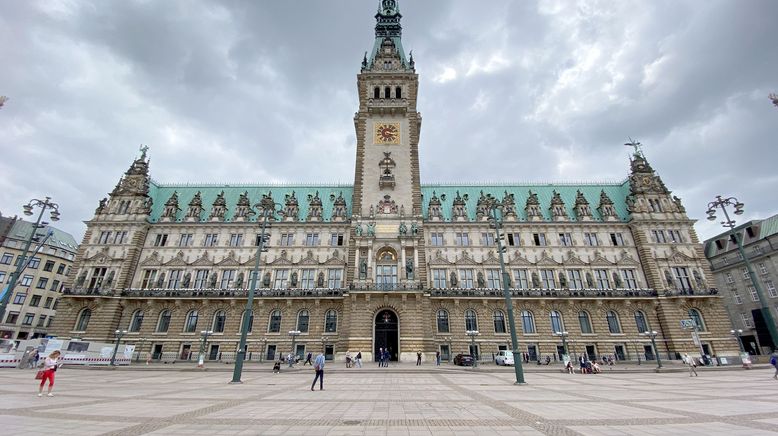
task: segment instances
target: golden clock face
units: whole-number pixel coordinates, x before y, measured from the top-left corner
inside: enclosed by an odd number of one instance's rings
[[[374,123],[374,144],[400,144],[400,123]]]

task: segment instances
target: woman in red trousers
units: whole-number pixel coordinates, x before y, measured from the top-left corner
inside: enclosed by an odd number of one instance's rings
[[[39,387],[38,397],[42,396],[44,386],[47,380],[49,381],[47,396],[51,397],[53,396],[52,391],[54,384],[55,373],[60,365],[59,360],[61,353],[59,350],[55,350],[44,360],[43,375]]]

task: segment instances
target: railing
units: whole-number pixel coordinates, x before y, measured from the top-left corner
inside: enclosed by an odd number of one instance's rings
[[[351,284],[348,289],[356,291],[376,291],[380,292],[389,291],[416,291],[424,289],[424,285],[420,282],[413,282],[411,283],[388,283],[378,284],[374,283],[362,284]]]
[[[695,290],[691,289],[685,290],[672,290],[664,291],[663,294],[665,296],[701,296],[718,295],[718,288],[711,288],[709,289],[701,289]]]
[[[654,289],[542,289],[535,288],[531,289],[510,289],[511,297],[518,298],[556,298],[560,297],[567,298],[630,297],[655,297],[659,294]],[[486,288],[466,289],[452,288],[445,289],[433,289],[429,291],[432,297],[494,297],[501,298],[505,296],[501,289]]]
[[[248,289],[170,289],[166,288],[136,289],[121,289],[120,296],[125,297],[170,298],[246,298],[248,295]],[[263,288],[255,290],[255,297],[341,297],[345,291],[342,289],[316,288],[312,289],[269,289]],[[89,290],[85,289],[64,289],[64,295],[111,295],[111,292]]]

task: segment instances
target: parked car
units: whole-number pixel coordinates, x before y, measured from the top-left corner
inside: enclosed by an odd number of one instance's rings
[[[495,359],[495,363],[502,366],[509,365],[514,365],[514,361],[513,352],[506,350],[500,350]]]
[[[459,354],[454,357],[454,364],[460,366],[472,366],[474,362],[473,356],[464,354]]]

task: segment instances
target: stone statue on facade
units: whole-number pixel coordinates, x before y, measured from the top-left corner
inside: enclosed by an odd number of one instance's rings
[[[262,286],[265,288],[269,288],[270,286],[271,280],[271,276],[269,272],[267,272],[263,275]]]
[[[693,276],[695,280],[698,289],[704,289],[705,287],[703,279],[699,271],[695,270],[693,272]]]
[[[408,280],[414,280],[414,266],[413,261],[412,259],[408,259],[407,258],[405,267],[406,273]]]
[[[418,234],[418,230],[419,230],[418,226],[416,222],[413,222],[411,225],[411,232],[412,236],[417,236]]]
[[[359,270],[359,276],[360,280],[365,280],[367,277],[367,262],[364,258],[360,261]]]
[[[217,275],[214,271],[214,273],[210,275],[209,282],[209,288],[213,289],[216,288],[217,282]]]
[[[586,275],[586,282],[587,288],[591,288],[590,289],[594,288],[594,282],[592,274],[589,272],[587,272]]]
[[[371,222],[367,224],[367,236],[375,236],[375,222]]]
[[[108,274],[105,281],[105,286],[106,288],[110,288],[113,283],[114,278],[115,274],[113,270],[108,273]]]
[[[479,288],[483,288],[487,285],[486,284],[484,277],[483,272],[479,271],[477,274],[477,285]]]
[[[452,271],[450,274],[450,277],[451,287],[455,287],[458,285],[458,281],[456,273]]]
[[[76,288],[84,287],[82,286],[84,285],[86,278],[86,271],[83,271],[78,277],[76,281]]]
[[[293,271],[290,277],[290,286],[293,288],[297,287],[298,281],[298,275],[296,271]]]
[[[182,282],[182,287],[185,288],[189,288],[191,283],[191,273],[188,272],[184,274]]]
[[[358,237],[362,236],[363,232],[362,226],[361,223],[357,223],[355,227],[355,236],[359,236]]]
[[[319,288],[323,288],[324,286],[324,273],[320,271],[317,277],[317,287]]]
[[[240,289],[241,288],[242,288],[244,280],[244,273],[242,272],[240,272],[237,277],[234,284],[236,288]]]
[[[166,274],[162,273],[157,277],[156,284],[156,288],[163,288],[164,286],[165,279],[165,275]]]
[[[616,288],[622,288],[623,286],[623,282],[620,276],[617,272],[613,272],[612,275],[614,282],[615,289]]]
[[[401,222],[399,226],[399,232],[400,236],[404,236],[407,234],[408,230],[406,224],[403,222]]]
[[[533,272],[531,276],[532,283],[532,287],[535,288],[540,288],[540,282],[538,274],[535,272]]]

